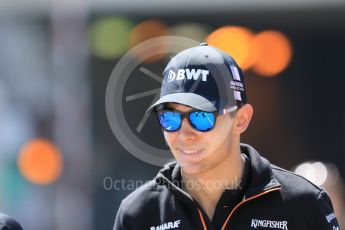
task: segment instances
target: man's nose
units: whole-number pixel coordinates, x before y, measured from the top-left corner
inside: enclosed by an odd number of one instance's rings
[[[180,136],[183,140],[184,141],[194,141],[196,139],[197,135],[197,131],[192,128],[192,127],[186,118],[185,117],[182,121],[181,127],[180,130]]]

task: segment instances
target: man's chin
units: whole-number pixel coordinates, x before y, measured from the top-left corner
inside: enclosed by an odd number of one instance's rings
[[[184,174],[192,175],[196,175],[202,173],[204,170],[205,172],[205,166],[200,162],[179,162],[180,165]]]

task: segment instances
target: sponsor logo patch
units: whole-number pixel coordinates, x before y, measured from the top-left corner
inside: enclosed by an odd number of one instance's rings
[[[288,222],[286,221],[266,220],[252,219],[251,222],[251,228],[262,228],[277,229],[281,229],[288,230]]]
[[[174,70],[169,70],[168,77],[167,81],[169,82],[174,81],[185,80],[183,79],[187,78],[187,80],[198,80],[201,76],[201,80],[203,81],[207,81],[207,78],[209,74],[209,72],[208,70],[198,69],[178,69],[177,72],[173,71]]]
[[[181,220],[177,220],[172,222],[167,222],[162,224],[158,226],[154,226],[150,227],[150,230],[163,230],[174,229],[178,228],[181,222]]]

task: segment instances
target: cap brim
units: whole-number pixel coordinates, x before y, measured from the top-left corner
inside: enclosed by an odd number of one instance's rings
[[[148,108],[146,112],[150,112],[156,107],[163,104],[168,103],[177,103],[191,107],[197,109],[205,111],[212,112],[217,110],[213,102],[197,94],[191,93],[173,93],[175,94],[170,94],[162,97],[156,102]]]

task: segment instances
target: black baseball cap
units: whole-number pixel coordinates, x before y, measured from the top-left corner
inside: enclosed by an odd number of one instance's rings
[[[177,103],[191,107],[195,109],[211,112],[216,111],[220,114],[223,114],[230,110],[231,111],[239,107],[247,102],[244,83],[243,79],[244,75],[241,69],[230,55],[206,43],[203,43],[198,46],[190,48],[182,51],[172,58],[166,67],[163,73],[163,79],[160,96],[159,100],[150,106],[147,112],[157,109],[163,106],[167,103]]]

